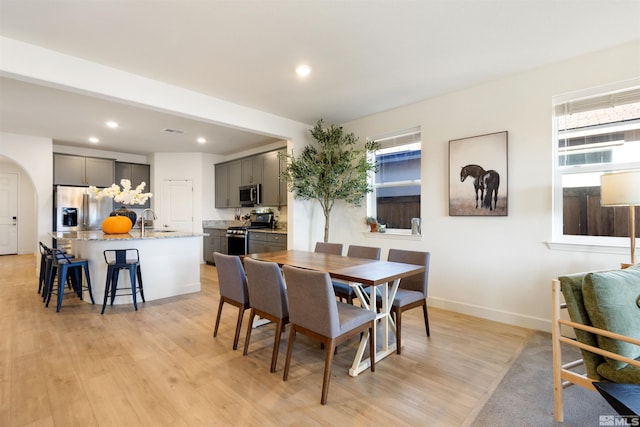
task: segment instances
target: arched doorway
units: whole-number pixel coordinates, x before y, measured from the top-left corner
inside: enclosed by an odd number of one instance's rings
[[[17,200],[16,225],[17,230],[16,253],[21,254],[30,254],[36,251],[38,239],[36,226],[38,215],[36,191],[34,184],[28,172],[19,164],[7,157],[0,155],[0,174],[14,175],[17,179],[15,184]]]

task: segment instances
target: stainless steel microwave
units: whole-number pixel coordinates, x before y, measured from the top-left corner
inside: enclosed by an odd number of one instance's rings
[[[254,185],[239,186],[239,197],[241,206],[245,207],[249,207],[261,204],[261,184],[252,184]]]

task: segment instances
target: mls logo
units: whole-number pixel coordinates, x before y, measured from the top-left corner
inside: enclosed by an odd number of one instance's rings
[[[602,426],[614,426],[615,424],[615,416],[613,415],[600,415],[599,418],[599,425]]]
[[[640,417],[636,416],[630,416],[608,415],[599,415],[599,426],[640,426]]]

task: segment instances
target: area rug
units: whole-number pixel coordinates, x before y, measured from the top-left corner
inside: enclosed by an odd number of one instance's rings
[[[556,423],[554,417],[553,384],[552,351],[551,334],[536,331],[471,425],[475,427],[522,426],[600,426],[600,415],[615,415],[615,411],[598,393],[590,391],[578,386],[570,386],[564,390],[564,423]],[[563,346],[564,362],[580,358],[576,349]]]

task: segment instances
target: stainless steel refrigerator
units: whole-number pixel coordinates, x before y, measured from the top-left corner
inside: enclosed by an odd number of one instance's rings
[[[100,230],[102,222],[110,213],[113,209],[113,203],[112,199],[108,198],[97,199],[94,195],[90,195],[87,187],[54,186],[54,214],[53,223],[56,231],[75,231]]]

